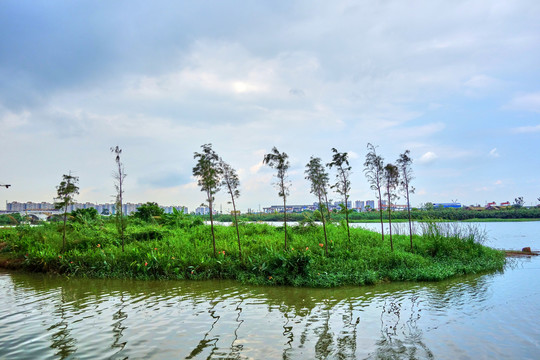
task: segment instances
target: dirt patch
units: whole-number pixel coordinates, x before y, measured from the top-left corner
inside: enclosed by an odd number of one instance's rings
[[[24,261],[24,259],[15,259],[7,257],[6,255],[0,254],[0,268],[13,269],[19,269],[21,268]]]
[[[507,257],[517,257],[532,256],[536,256],[540,255],[540,252],[536,251],[528,251],[510,250],[505,250],[505,253]]]
[[[2,254],[1,252],[8,244],[5,242],[0,242],[0,268],[14,269],[18,269],[21,268],[24,261],[24,259],[15,259],[11,258],[8,254]]]

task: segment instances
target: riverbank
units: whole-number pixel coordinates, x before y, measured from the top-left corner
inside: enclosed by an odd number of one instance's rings
[[[462,275],[503,269],[505,261],[504,253],[481,245],[477,233],[446,233],[433,224],[428,234],[413,237],[414,247],[411,251],[409,236],[393,236],[394,252],[390,250],[389,236],[382,241],[380,234],[363,229],[351,229],[351,242],[347,240],[346,230],[341,226],[333,225],[328,227],[328,245],[324,242],[322,226],[289,226],[287,251],[284,250],[284,228],[261,224],[244,224],[240,228],[243,257],[239,256],[236,230],[230,226],[216,226],[217,257],[212,252],[210,227],[202,225],[184,226],[135,225],[128,227],[124,253],[113,223],[103,223],[83,226],[74,223],[69,227],[66,252],[61,252],[62,239],[59,224],[45,224],[40,226],[0,229],[1,259],[0,266],[23,269],[36,272],[51,272],[80,277],[154,279],[233,279],[244,283],[320,287],[373,284],[388,281],[435,281]],[[328,256],[323,250],[328,246]]]
[[[540,218],[523,218],[509,219],[487,218],[472,218],[470,219],[460,220],[438,219],[427,219],[413,220],[414,222],[423,223],[430,223],[434,221],[439,222],[501,222],[531,222],[540,221]],[[371,219],[369,220],[350,220],[350,223],[380,223],[380,219]],[[392,219],[392,223],[408,223],[409,219]],[[387,224],[389,223],[388,219],[383,219],[383,223]]]

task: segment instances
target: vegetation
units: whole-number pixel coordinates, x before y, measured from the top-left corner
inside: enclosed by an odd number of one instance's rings
[[[311,193],[317,196],[319,208],[320,218],[322,222],[324,236],[325,242],[325,247],[324,247],[326,255],[328,254],[328,240],[326,228],[326,223],[324,210],[323,205],[323,198],[327,193],[327,188],[329,180],[329,177],[325,170],[323,166],[320,158],[311,157],[309,162],[306,166],[305,174],[307,179],[311,182]],[[347,225],[348,228],[348,222]]]
[[[411,166],[412,162],[412,158],[409,157],[411,151],[407,150],[402,154],[401,154],[396,162],[400,175],[401,180],[400,183],[400,188],[406,198],[406,202],[408,215],[410,242],[411,250],[413,247],[413,241],[412,222],[410,202],[410,194],[414,193],[415,189],[409,183],[414,179],[412,170]]]
[[[5,225],[17,225],[24,221],[23,216],[22,216],[18,213],[14,213],[10,214],[6,214],[0,215],[0,226]]]
[[[384,160],[381,156],[376,153],[376,147],[370,143],[368,143],[367,146],[368,151],[364,165],[365,166],[364,171],[365,174],[371,189],[376,191],[376,197],[380,205],[382,202],[382,198],[381,193],[384,170]],[[379,206],[379,211],[381,227],[382,240],[384,241],[384,237],[383,214],[382,206]]]
[[[523,197],[519,197],[515,198],[514,202],[513,207],[518,208],[519,208],[523,207],[524,203],[525,203]]]
[[[120,157],[122,150],[119,146],[109,148],[111,152],[115,154],[115,161],[117,166],[117,170],[112,174],[115,180],[116,200],[116,224],[118,232],[120,235],[122,243],[122,251],[124,251],[125,238],[124,235],[127,225],[126,219],[123,212],[123,192],[124,194],[123,186],[124,180],[127,175],[125,172],[123,164]]]
[[[283,198],[284,212],[283,210],[284,233],[284,249],[287,250],[287,215],[286,200],[289,193],[290,184],[287,178],[287,171],[290,166],[290,162],[288,160],[288,155],[284,152],[280,153],[275,146],[273,147],[272,152],[265,155],[263,160],[263,164],[266,164],[271,167],[277,170],[276,178],[278,179],[277,183],[275,184],[278,190],[278,195]]]
[[[75,202],[74,196],[79,194],[79,189],[77,185],[78,181],[78,177],[72,176],[70,171],[69,175],[64,174],[63,179],[57,187],[57,197],[55,200],[55,208],[64,210],[63,220],[62,239],[62,247],[61,252],[65,251],[66,245],[66,232],[67,210],[68,206]]]
[[[237,235],[239,254],[239,258],[242,259],[242,253],[240,236],[238,224],[238,220],[235,200],[241,195],[239,189],[240,183],[239,178],[235,170],[231,166],[221,159],[220,160],[220,168],[222,176],[222,185],[225,186],[228,192],[231,197],[231,202],[233,207],[234,223],[236,229]]]
[[[381,242],[380,234],[361,229],[350,229],[352,242],[347,242],[343,226],[327,225],[330,240],[328,255],[318,240],[322,235],[322,226],[290,226],[289,248],[285,251],[282,245],[283,228],[262,224],[241,223],[243,258],[235,251],[237,234],[234,226],[214,226],[219,250],[216,257],[208,246],[210,227],[187,215],[174,215],[182,218],[177,222],[166,216],[156,222],[146,223],[132,217],[126,232],[124,252],[116,234],[114,220],[105,218],[85,225],[69,220],[67,228],[71,240],[62,254],[61,223],[45,223],[36,227],[20,226],[0,229],[0,263],[13,265],[31,271],[60,273],[69,276],[151,279],[233,279],[246,283],[322,287],[371,284],[383,281],[423,281],[440,280],[459,275],[502,269],[505,260],[502,252],[481,245],[482,233],[427,223],[424,236],[415,235],[415,249],[411,252],[408,236],[394,235],[394,253]]]
[[[505,220],[509,221],[532,220],[536,221],[540,220],[540,206],[538,207],[528,208],[524,207],[518,209],[510,207],[505,209],[497,210],[475,210],[448,208],[444,209],[434,208],[428,210],[413,208],[411,210],[411,220],[416,221],[499,221]],[[263,214],[257,213],[244,213],[239,216],[239,221],[283,221],[283,213],[276,213]],[[349,214],[349,221],[354,222],[380,222],[380,218],[379,211],[373,211],[359,212],[354,211]],[[392,214],[392,222],[409,222],[409,216],[407,211],[394,211]],[[312,215],[313,211],[305,211],[301,213],[287,213],[288,221],[300,221],[306,217]],[[233,215],[222,214],[214,217],[217,221],[229,222],[233,222]],[[340,213],[332,213],[332,219],[337,222],[345,220],[345,215]],[[388,214],[383,211],[383,221],[388,221]],[[208,216],[202,218],[208,219]]]
[[[383,178],[383,182],[385,189],[385,194],[387,197],[387,206],[389,225],[389,234],[390,238],[391,250],[392,252],[394,249],[393,245],[392,232],[391,220],[392,210],[392,206],[393,200],[397,199],[397,195],[395,192],[399,184],[399,172],[397,166],[391,164],[387,164],[384,168]]]
[[[146,222],[150,222],[154,221],[158,218],[161,218],[164,214],[164,210],[155,202],[148,202],[140,206],[139,206],[133,214],[133,217],[141,220]]]
[[[332,161],[326,165],[331,168],[335,166],[337,170],[336,179],[336,183],[331,186],[338,193],[343,196],[344,202],[342,209],[344,209],[347,229],[347,236],[350,243],[349,216],[348,201],[350,189],[350,179],[351,167],[348,160],[348,155],[346,152],[342,153],[338,152],[335,148],[332,148],[333,154],[334,152]]]
[[[206,201],[209,206],[209,213],[211,224],[211,231],[214,256],[215,258],[217,255],[213,219],[213,210],[214,194],[219,191],[221,184],[221,170],[219,166],[219,157],[212,148],[212,144],[205,144],[201,146],[203,150],[201,153],[194,152],[194,157],[197,161],[196,165],[193,169],[193,174],[198,180],[198,184],[201,188],[201,191],[206,192]]]

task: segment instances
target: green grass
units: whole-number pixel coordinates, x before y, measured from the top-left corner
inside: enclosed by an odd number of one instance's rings
[[[394,236],[394,252],[391,252],[388,237],[382,243],[380,234],[363,229],[351,229],[351,243],[347,241],[346,231],[343,226],[335,225],[328,226],[329,254],[324,256],[322,226],[290,227],[287,251],[283,247],[283,228],[262,224],[243,224],[240,228],[243,258],[239,259],[235,227],[216,226],[216,245],[219,253],[215,258],[212,251],[210,227],[185,221],[181,225],[131,224],[128,228],[125,248],[123,252],[113,223],[70,224],[67,235],[67,250],[61,254],[61,225],[52,223],[34,227],[23,226],[0,229],[0,245],[2,256],[20,260],[18,266],[29,271],[58,273],[73,276],[105,278],[170,279],[233,279],[246,283],[322,287],[372,284],[383,281],[435,281],[461,275],[502,269],[505,261],[504,253],[481,245],[482,234],[472,228],[467,231],[427,223],[424,236],[414,236],[414,250],[410,250],[409,237],[404,235]]]

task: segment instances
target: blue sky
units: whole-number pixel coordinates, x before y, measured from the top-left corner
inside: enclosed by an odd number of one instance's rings
[[[304,176],[304,167],[312,154],[330,162],[332,147],[349,152],[353,169],[351,200],[375,199],[362,171],[368,141],[376,145],[387,162],[393,162],[405,149],[411,150],[415,174],[413,204],[457,200],[465,204],[511,201],[522,195],[527,205],[536,203],[540,193],[540,162],[537,155],[540,127],[540,1],[494,1],[234,1],[114,1],[29,1],[0,1],[0,183],[12,184],[11,189],[0,188],[0,209],[6,201],[51,201],[62,175],[70,170],[80,177],[79,201],[106,202],[112,201],[114,158],[108,149],[118,144],[123,150],[123,160],[127,174],[125,200],[132,202],[156,201],[161,204],[183,204],[193,209],[205,200],[192,175],[193,153],[207,142],[239,172],[242,187],[239,205],[242,210],[281,202],[272,186],[273,170],[262,166],[262,157],[274,146],[290,155],[291,204],[315,202]],[[224,191],[215,198],[225,211],[229,207]]]

